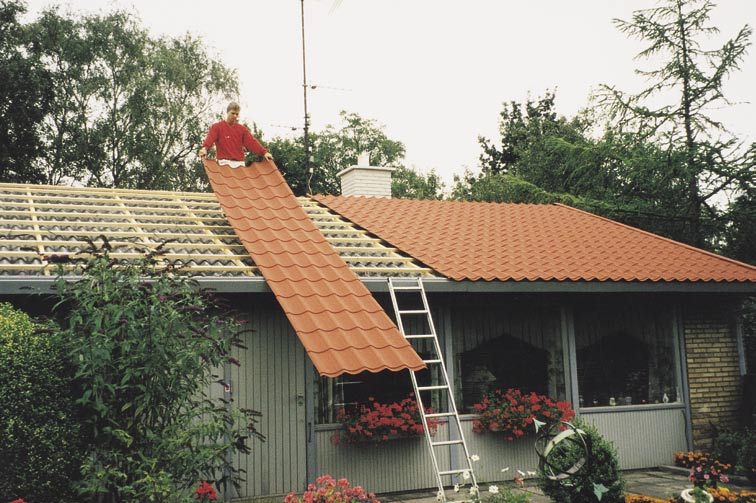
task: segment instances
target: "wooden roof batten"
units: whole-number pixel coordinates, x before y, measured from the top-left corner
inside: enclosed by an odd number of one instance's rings
[[[262,281],[262,275],[227,221],[214,193],[173,192],[120,189],[99,189],[0,183],[0,278],[41,276],[49,278],[57,265],[49,263],[44,256],[74,254],[84,259],[91,250],[90,242],[103,234],[113,248],[110,255],[117,259],[134,259],[161,245],[165,253],[159,257],[180,266],[184,273],[201,277],[246,278]],[[389,276],[409,276],[436,277],[432,271],[307,197],[299,197],[297,201],[331,245],[357,275],[363,278],[377,278]],[[74,274],[75,264],[67,264],[63,266]]]

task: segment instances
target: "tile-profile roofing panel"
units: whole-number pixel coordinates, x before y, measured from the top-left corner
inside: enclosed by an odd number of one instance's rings
[[[425,365],[368,290],[329,244],[304,211],[274,164],[268,161],[253,164],[249,167],[235,169],[219,166],[215,161],[205,160],[205,168],[214,191],[229,222],[267,281],[320,374],[333,377],[345,373],[353,374],[365,371],[377,372],[382,370],[421,369]]]
[[[756,282],[756,267],[730,259],[567,206],[393,199],[334,196],[314,196],[317,201],[442,274],[454,280],[551,281],[732,282]]]

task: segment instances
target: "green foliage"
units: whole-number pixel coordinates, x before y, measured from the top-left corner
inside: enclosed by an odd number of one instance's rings
[[[590,458],[584,467],[570,478],[559,481],[550,480],[539,469],[538,485],[541,490],[554,501],[562,503],[584,503],[598,500],[596,490],[602,486],[606,490],[599,500],[603,503],[624,503],[624,483],[622,479],[616,449],[611,442],[605,440],[594,426],[576,419],[572,424],[582,430],[590,439],[592,449]],[[559,442],[549,456],[549,461],[559,469],[565,470],[573,466],[578,459],[583,456],[583,451],[578,444],[571,442]]]
[[[231,355],[232,348],[239,345],[237,323],[208,292],[200,291],[196,283],[167,269],[158,269],[150,256],[141,261],[120,263],[110,257],[106,249],[93,255],[82,270],[80,280],[69,282],[60,274],[56,282],[60,300],[55,307],[62,327],[57,335],[76,370],[77,402],[82,411],[81,430],[91,451],[82,468],[82,480],[78,488],[87,497],[102,496],[109,502],[173,501],[201,480],[238,482],[239,476],[230,463],[230,456],[236,452],[247,452],[246,439],[255,434],[253,411],[240,411],[221,401],[210,399],[207,394],[210,386],[220,386],[222,379],[212,374],[225,365],[237,362]]]
[[[0,180],[7,182],[39,182],[43,180],[42,175],[31,162],[39,153],[41,146],[40,141],[35,132],[35,126],[43,116],[50,97],[47,76],[38,57],[28,55],[29,42],[26,29],[20,22],[19,18],[25,11],[24,4],[16,1],[0,0],[0,118]]]
[[[399,165],[392,174],[391,189],[391,195],[395,198],[422,199],[427,199],[441,200],[444,196],[444,184],[439,175],[433,170],[426,174],[420,173],[410,168]]]
[[[738,451],[744,439],[742,433],[731,431],[718,431],[714,439],[712,448],[711,457],[723,463],[735,466],[737,462]]]
[[[728,76],[738,70],[750,44],[751,29],[747,24],[719,48],[701,48],[701,40],[718,29],[707,24],[715,6],[711,0],[668,0],[653,8],[634,12],[631,21],[615,20],[619,30],[648,44],[638,57],[659,61],[659,66],[650,70],[637,70],[649,81],[649,87],[634,95],[627,94],[609,85],[602,86],[601,103],[619,129],[645,141],[650,141],[676,160],[668,175],[685,190],[682,200],[687,227],[685,241],[699,247],[705,245],[707,234],[703,224],[707,216],[719,217],[719,210],[714,202],[717,194],[730,192],[738,188],[738,181],[752,175],[756,161],[736,138],[729,135],[723,125],[709,115],[710,110],[729,103],[724,94],[724,84]],[[665,104],[657,105],[665,96],[673,96]]]
[[[18,61],[13,68],[7,68],[14,78],[2,78],[0,86],[23,86],[9,90],[14,99],[4,100],[24,127],[18,134],[28,135],[42,148],[15,148],[8,152],[9,160],[0,165],[14,166],[24,160],[34,171],[23,175],[0,171],[0,180],[42,182],[54,184],[77,182],[93,186],[186,190],[204,190],[206,186],[202,165],[196,158],[197,145],[201,143],[214,110],[238,92],[237,76],[211,56],[199,40],[187,35],[179,38],[152,38],[133,14],[118,11],[96,15],[62,14],[57,7],[50,7],[31,23],[13,27],[20,34],[7,43],[9,59],[2,57],[0,61]],[[38,80],[47,97],[39,95]]]
[[[9,303],[0,303],[0,401],[2,408],[0,415],[0,464],[3,468],[3,475],[0,479],[0,494],[9,499],[22,498],[29,502],[52,503],[77,501],[71,483],[78,478],[79,466],[83,458],[83,450],[80,441],[74,402],[71,396],[71,369],[66,366],[64,355],[47,330],[31,321],[28,315],[15,309]]]
[[[756,430],[747,430],[743,437],[743,442],[737,453],[737,458],[736,473],[746,476],[751,483],[752,484],[756,484]]]
[[[311,132],[309,136],[312,174],[309,185],[313,194],[341,194],[340,181],[337,176],[338,172],[356,164],[358,155],[369,152],[371,166],[393,166],[404,156],[405,148],[401,142],[388,138],[380,125],[373,120],[364,118],[355,113],[343,111],[340,114],[341,122],[340,126],[328,125],[321,132]],[[308,181],[310,174],[305,171],[304,141],[302,137],[292,139],[274,137],[266,143],[284,177],[296,195],[304,195],[308,193]]]
[[[475,496],[471,499],[477,503],[527,503],[531,500],[529,492],[521,491],[515,492],[510,485],[488,485],[488,494],[484,495]]]

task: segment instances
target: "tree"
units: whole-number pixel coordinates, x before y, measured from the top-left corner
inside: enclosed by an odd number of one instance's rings
[[[337,175],[340,171],[356,164],[358,155],[369,152],[371,165],[378,166],[392,166],[404,157],[405,147],[401,142],[388,138],[382,127],[373,120],[363,118],[355,113],[343,111],[340,114],[341,126],[327,125],[322,132],[314,132],[309,135],[312,173],[305,173],[303,138],[274,138],[266,143],[268,149],[273,155],[280,170],[296,195],[305,195],[308,191],[308,184],[313,193],[340,194],[340,181]],[[260,139],[259,132],[254,131]]]
[[[236,74],[210,55],[201,41],[186,34],[183,38],[165,39],[152,41],[147,64],[148,89],[146,98],[148,114],[144,117],[142,130],[139,138],[141,145],[135,155],[144,169],[140,171],[134,185],[138,188],[147,188],[189,190],[203,190],[208,186],[202,165],[196,158],[196,153],[207,131],[207,120],[221,99],[228,101],[239,92]]]
[[[231,348],[239,345],[240,323],[219,301],[198,287],[196,282],[175,273],[175,268],[159,268],[154,258],[159,251],[149,253],[142,261],[124,262],[109,257],[109,244],[104,240],[103,249],[92,249],[90,259],[76,271],[82,278],[70,282],[60,269],[56,282],[59,300],[54,310],[60,326],[55,339],[74,367],[77,404],[81,407],[81,433],[88,448],[87,457],[81,467],[80,493],[91,500],[109,503],[155,501],[172,501],[202,481],[211,481],[219,485],[227,481],[236,482],[240,476],[231,463],[230,455],[249,450],[245,439],[256,434],[253,411],[239,411],[229,404],[208,397],[210,386],[220,386],[223,381],[212,372],[226,364],[239,364],[231,355]]]
[[[391,196],[397,198],[420,199],[431,199],[440,200],[444,198],[444,190],[445,186],[439,175],[433,170],[425,174],[419,172],[413,169],[402,166],[398,166],[392,174],[391,189]]]
[[[47,183],[55,184],[76,182],[94,186],[186,190],[201,190],[207,188],[202,165],[194,156],[209,123],[208,119],[221,102],[239,93],[236,74],[214,59],[199,40],[190,36],[156,39],[151,37],[132,14],[117,11],[104,15],[63,15],[54,7],[43,12],[37,20],[26,27],[30,41],[30,53],[40,61],[48,77],[51,100],[39,124],[39,139],[43,145],[35,165]]]
[[[634,96],[607,85],[602,86],[601,103],[621,130],[631,132],[640,138],[653,141],[678,164],[670,167],[670,175],[685,186],[684,213],[677,216],[684,217],[687,225],[686,242],[700,247],[705,245],[707,236],[704,227],[705,219],[720,219],[720,212],[715,202],[716,195],[733,189],[733,184],[754,169],[754,158],[745,155],[737,139],[729,135],[723,125],[709,114],[709,110],[721,104],[729,104],[723,93],[725,78],[738,69],[750,43],[751,28],[747,25],[718,49],[703,49],[699,39],[718,30],[707,24],[714,5],[710,0],[668,0],[665,4],[652,9],[636,11],[630,21],[616,20],[618,29],[649,44],[638,56],[643,58],[656,57],[663,59],[660,67],[636,72],[652,81],[650,86]],[[675,97],[671,103],[660,106],[649,105],[651,98],[671,96]]]
[[[480,160],[484,173],[496,174],[501,173],[515,176],[548,192],[561,193],[601,198],[617,190],[618,180],[615,168],[609,160],[608,152],[589,134],[596,121],[588,109],[571,118],[557,115],[555,108],[555,92],[546,92],[545,96],[534,100],[529,97],[524,104],[513,101],[504,104],[499,123],[500,146],[496,146],[488,138],[480,137],[479,142],[483,150]]]
[[[0,118],[0,180],[8,182],[25,182],[38,183],[44,180],[42,173],[34,166],[33,161],[40,151],[41,145],[36,132],[37,124],[42,120],[50,97],[47,81],[47,75],[38,58],[29,54],[29,42],[25,28],[18,19],[25,11],[22,3],[12,1],[2,0],[0,4]]]

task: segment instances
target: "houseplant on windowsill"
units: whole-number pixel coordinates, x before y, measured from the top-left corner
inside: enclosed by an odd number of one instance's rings
[[[342,440],[349,443],[358,443],[362,442],[379,443],[400,438],[410,438],[424,435],[424,429],[418,405],[413,393],[401,401],[387,404],[379,403],[370,396],[368,404],[360,404],[355,407],[338,410],[337,415],[337,420],[344,425],[344,429],[332,437],[333,443],[338,443]],[[427,421],[430,434],[434,435],[440,423],[437,419],[432,418]],[[426,414],[433,413],[432,409],[426,408]]]
[[[473,422],[473,429],[475,433],[494,432],[502,432],[507,440],[523,437],[527,432],[535,432],[533,425],[535,419],[548,424],[558,421],[568,422],[576,416],[569,402],[563,401],[556,401],[543,395],[539,395],[533,392],[527,394],[517,389],[508,389],[507,391],[497,390],[484,396],[482,402],[473,405],[473,410],[479,415]]]

